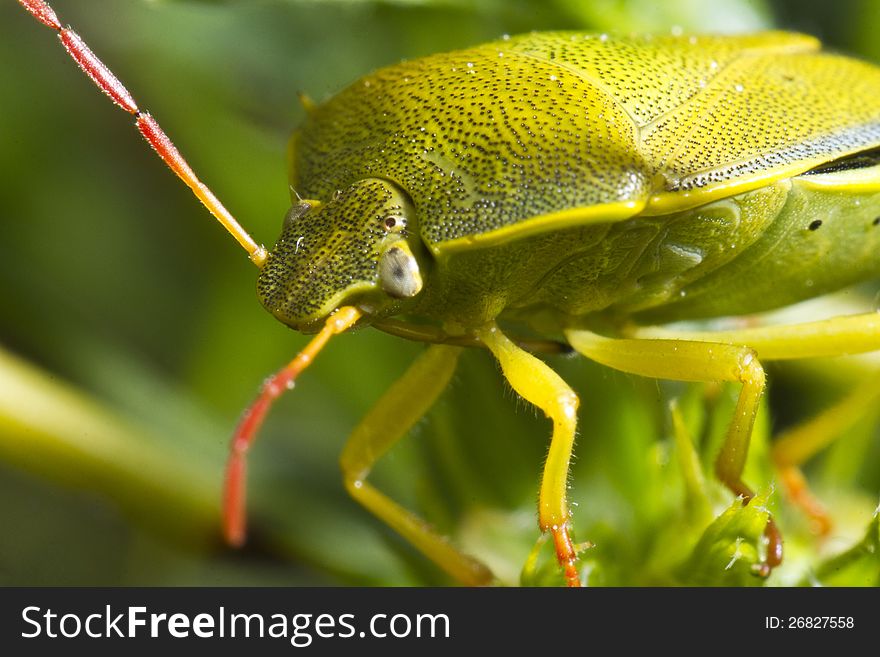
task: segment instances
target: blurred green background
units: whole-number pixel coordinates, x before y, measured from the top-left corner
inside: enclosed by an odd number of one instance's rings
[[[68,59],[52,35],[12,1],[0,5],[0,530],[0,585],[102,584],[277,585],[433,585],[450,583],[443,574],[345,496],[336,460],[346,437],[361,416],[423,347],[372,330],[338,338],[271,414],[251,459],[251,540],[241,552],[224,548],[219,537],[219,494],[229,435],[263,378],[288,360],[306,341],[262,311],[254,296],[255,270],[238,248],[145,146],[126,116],[101,97]],[[564,0],[232,1],[56,0],[52,4],[154,114],[196,170],[259,242],[272,244],[289,203],[284,158],[287,135],[303,116],[298,91],[320,101],[377,66],[533,29],[743,31],[773,26],[811,32],[841,51],[880,60],[880,5],[872,0],[828,2],[737,0]],[[731,509],[710,526],[733,499],[710,481],[687,495],[681,445],[673,440],[667,402],[678,398],[706,472],[733,393],[626,377],[574,358],[549,359],[582,396],[581,427],[570,492],[579,539],[597,543],[583,559],[590,583],[615,585],[760,584],[746,572],[755,555],[737,552],[741,537],[756,543],[763,519],[760,510]],[[494,568],[502,584],[515,584],[537,536],[534,500],[550,426],[512,396],[487,354],[467,352],[453,385],[429,416],[376,468],[375,483]],[[877,527],[871,520],[880,488],[880,443],[870,416],[809,467],[817,493],[831,506],[836,528],[824,542],[811,536],[805,519],[783,501],[766,464],[766,435],[823,407],[877,367],[865,358],[841,364],[813,363],[771,370],[771,409],[758,426],[750,478],[769,498],[787,538],[788,558],[769,584],[878,584]],[[525,583],[557,583],[546,550]],[[876,286],[845,296],[845,303],[869,309]]]

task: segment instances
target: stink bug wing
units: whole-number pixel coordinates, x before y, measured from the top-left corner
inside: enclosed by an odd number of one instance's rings
[[[821,44],[813,37],[783,32],[763,32],[744,36],[676,36],[647,35],[626,37],[572,33],[533,33],[516,39],[514,48],[519,52],[566,67],[593,81],[620,104],[639,129],[658,121],[703,92],[707,85],[734,61],[756,54],[806,52],[818,50]]]
[[[761,186],[773,180],[798,174],[835,159],[880,145],[880,104],[867,99],[880,99],[880,69],[856,60],[824,53],[809,52],[783,53],[768,52],[738,59],[711,83],[702,94],[669,115],[667,121],[651,125],[645,133],[645,145],[667,172],[669,191],[675,191],[717,186],[733,186],[725,194]]]
[[[571,69],[589,79],[615,100],[638,129],[641,154],[649,168],[663,172],[665,192],[689,191],[706,188],[708,193],[691,194],[689,201],[678,195],[661,209],[674,210],[772,182],[837,158],[880,145],[880,105],[862,99],[880,98],[880,73],[875,67],[854,59],[818,52],[822,44],[810,36],[782,32],[771,32],[742,36],[639,36],[624,38],[564,33],[530,35],[516,40],[515,50]]]

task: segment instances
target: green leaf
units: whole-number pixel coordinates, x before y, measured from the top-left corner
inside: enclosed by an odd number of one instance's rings
[[[745,506],[738,499],[706,529],[681,571],[681,579],[685,585],[736,586],[757,586],[764,582],[757,575],[762,562],[763,534],[769,515],[766,505],[766,496],[757,495]]]
[[[802,581],[801,585],[814,586],[880,586],[880,507],[875,512],[872,519],[868,525],[863,538],[849,549],[822,562],[815,571]]]

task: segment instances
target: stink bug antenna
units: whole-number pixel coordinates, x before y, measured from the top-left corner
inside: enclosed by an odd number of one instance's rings
[[[246,536],[246,456],[272,404],[285,390],[292,389],[298,375],[311,364],[316,356],[333,336],[344,332],[353,326],[362,316],[362,311],[352,306],[345,306],[340,308],[326,320],[325,325],[296,357],[282,369],[265,381],[257,398],[244,412],[233,437],[230,454],[227,464],[223,500],[224,535],[228,544],[238,547],[244,543]]]
[[[154,118],[147,112],[139,107],[131,94],[119,80],[72,29],[62,26],[54,11],[45,0],[19,0],[20,4],[44,25],[56,31],[63,46],[86,75],[117,105],[135,118],[136,127],[159,156],[176,175],[184,182],[211,213],[248,253],[249,258],[261,269],[267,258],[266,248],[254,241],[204,183],[202,183]]]

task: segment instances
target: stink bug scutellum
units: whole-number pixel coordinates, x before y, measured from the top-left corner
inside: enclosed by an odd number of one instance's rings
[[[765,311],[872,277],[880,271],[880,159],[880,103],[852,103],[851,98],[880,98],[880,71],[851,59],[820,54],[814,39],[780,32],[728,38],[674,36],[614,38],[568,33],[528,35],[382,69],[314,108],[292,141],[294,199],[275,249],[265,250],[242,230],[188,169],[153,120],[42,0],[20,0],[42,23],[55,30],[75,60],[117,104],[134,116],[138,129],[242,245],[261,270],[258,292],[264,305],[285,324],[318,335],[287,368],[269,380],[240,423],[227,472],[224,519],[228,541],[244,541],[244,456],[272,400],[280,394],[332,336],[365,324],[431,344],[358,426],[341,458],[345,483],[355,498],[458,580],[476,585],[493,581],[490,572],[366,482],[372,466],[431,406],[452,377],[461,346],[485,347],[497,358],[510,385],[553,420],[553,436],[540,488],[539,527],[551,541],[568,585],[581,582],[566,489],[579,397],[538,355],[573,349],[602,364],[643,376],[690,381],[732,381],[743,387],[715,467],[721,481],[748,501],[754,493],[741,476],[764,381],[763,361],[877,350],[880,342],[876,313],[779,328],[749,327],[720,332],[656,331],[644,325]],[[766,526],[767,555],[756,569],[765,574],[782,559],[782,539],[772,519]],[[776,460],[789,471],[800,463],[797,448],[777,449]]]

